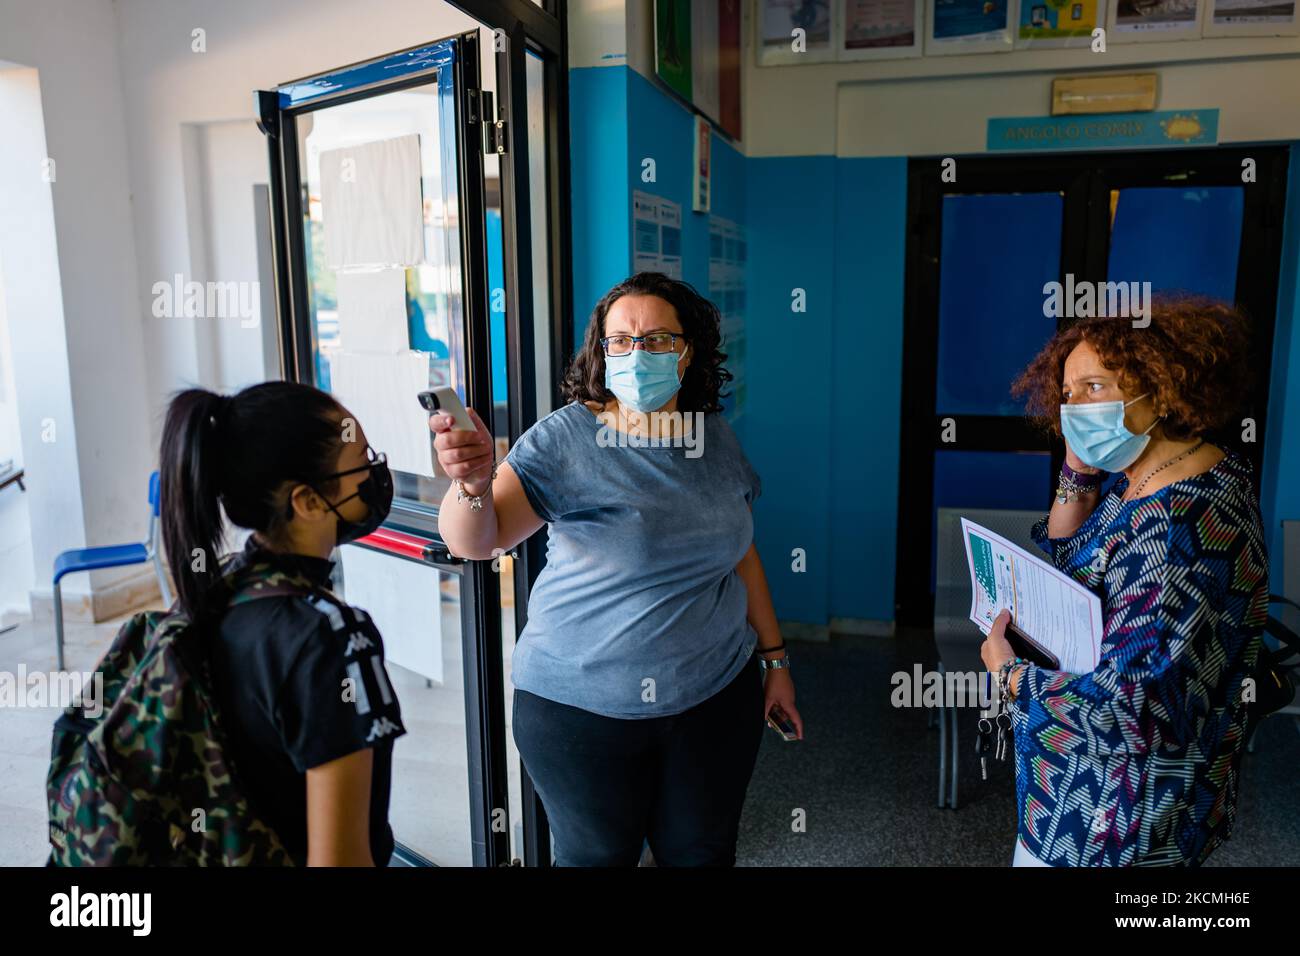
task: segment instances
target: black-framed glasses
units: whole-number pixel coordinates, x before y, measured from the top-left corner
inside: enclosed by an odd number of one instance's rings
[[[332,474],[324,477],[321,481],[327,481],[335,479],[364,470],[372,469],[377,465],[387,463],[387,458],[385,453],[376,453],[371,445],[367,444],[366,448],[367,462],[366,464]]]
[[[324,476],[318,482],[322,484],[338,478],[365,470],[372,470],[381,464],[387,470],[387,457],[385,453],[376,453],[371,445],[367,444],[366,449],[367,463],[363,465]],[[311,489],[329,504],[331,508],[335,508],[360,495],[360,489],[341,501],[331,503],[319,489],[315,483],[305,481],[301,483]],[[285,504],[284,520],[290,520],[293,516],[293,502],[291,493],[289,500]],[[384,479],[386,483],[391,482],[391,475]],[[380,474],[387,474],[386,470]]]
[[[631,353],[638,342],[643,343],[644,350],[651,353],[665,353],[675,351],[675,343],[678,338],[686,338],[683,334],[663,332],[655,332],[645,336],[619,335],[608,336],[599,339],[607,356],[619,356]]]

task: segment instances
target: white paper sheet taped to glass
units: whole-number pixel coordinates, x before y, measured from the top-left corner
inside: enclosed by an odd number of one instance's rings
[[[340,337],[340,346],[350,352],[364,351],[392,354],[410,350],[406,301],[406,269],[399,267],[358,271],[341,271],[336,274],[336,282]]]
[[[961,526],[971,578],[972,598],[970,619],[987,635],[995,617],[1004,609],[1010,610],[1017,628],[1051,651],[1059,659],[1062,671],[1077,674],[1089,673],[1097,667],[1103,628],[1101,601],[1096,594],[1043,560],[968,519],[962,517]]]
[[[430,477],[435,476],[428,415],[418,403],[418,394],[429,387],[429,357],[427,353],[412,351],[390,355],[340,350],[330,356],[331,392],[359,421],[371,446],[377,451],[387,453],[390,469]]]
[[[418,133],[323,151],[320,155],[321,199],[326,264],[334,269],[361,266],[413,266],[424,261],[422,184]]]

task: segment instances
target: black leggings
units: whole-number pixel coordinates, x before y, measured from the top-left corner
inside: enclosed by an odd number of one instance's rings
[[[658,866],[733,866],[741,811],[763,733],[763,684],[757,657],[752,656],[735,678],[713,697],[678,715],[639,719],[620,719],[600,715],[516,689],[513,706],[513,732],[521,758],[546,810],[554,837],[556,866],[636,866],[647,838]]]

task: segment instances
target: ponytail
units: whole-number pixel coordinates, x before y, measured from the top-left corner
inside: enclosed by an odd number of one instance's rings
[[[194,620],[224,605],[216,590],[221,578],[220,550],[225,530],[224,514],[233,525],[261,532],[268,540],[279,534],[291,513],[288,496],[295,484],[308,484],[327,492],[337,483],[332,479],[343,445],[342,407],[327,393],[300,383],[269,382],[249,387],[229,398],[203,389],[189,389],[174,396],[166,414],[160,454],[161,531],[167,562],[177,589],[179,608]]]
[[[169,406],[163,430],[160,459],[161,534],[168,566],[177,590],[180,609],[192,617],[202,616],[207,611],[208,599],[219,576],[218,552],[224,531],[220,500],[219,432],[223,426],[228,399],[203,389],[189,389],[177,395]]]

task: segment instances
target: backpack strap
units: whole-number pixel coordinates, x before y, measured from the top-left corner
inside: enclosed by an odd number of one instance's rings
[[[258,564],[229,575],[224,582],[230,594],[225,606],[230,607],[266,598],[308,596],[327,591],[308,578],[289,574],[268,564]]]

